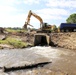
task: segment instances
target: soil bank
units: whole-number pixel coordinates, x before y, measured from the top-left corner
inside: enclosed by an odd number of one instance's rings
[[[60,47],[72,50],[76,50],[76,33],[74,32],[70,32],[72,33],[52,33],[50,34],[51,38],[51,45],[53,46]]]

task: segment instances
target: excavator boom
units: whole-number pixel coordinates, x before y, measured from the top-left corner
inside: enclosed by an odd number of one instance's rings
[[[26,21],[23,27],[25,29],[27,29],[27,25],[29,25],[33,27],[34,26],[30,25],[30,20],[31,16],[33,16],[39,20],[40,22],[40,29],[42,27],[43,23],[43,21],[41,17],[34,13],[30,10],[27,17]]]
[[[31,13],[32,15],[40,21],[40,29],[43,24],[43,21],[41,17],[34,13]]]

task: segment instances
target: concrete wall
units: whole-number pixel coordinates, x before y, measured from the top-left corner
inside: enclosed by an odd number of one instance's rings
[[[36,34],[34,37],[34,45],[36,46],[37,45],[41,45],[41,46],[45,45],[49,45],[49,36],[44,34],[45,35],[41,34]]]
[[[35,47],[37,45],[48,45],[56,47],[66,48],[67,49],[76,50],[76,33],[74,32],[70,32],[72,33],[52,33],[48,35],[46,33],[45,35],[41,34],[36,34],[34,37],[34,43]]]

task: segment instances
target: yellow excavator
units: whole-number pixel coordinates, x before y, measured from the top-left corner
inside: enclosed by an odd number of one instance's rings
[[[31,16],[33,16],[39,20],[40,22],[40,30],[36,31],[39,32],[50,32],[51,28],[51,25],[46,24],[48,23],[43,23],[43,21],[41,17],[34,13],[30,10],[27,17],[26,21],[23,27],[24,29],[28,29],[27,28],[28,25],[34,27],[30,24],[30,20]]]

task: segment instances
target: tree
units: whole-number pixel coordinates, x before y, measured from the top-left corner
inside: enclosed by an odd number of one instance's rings
[[[66,19],[67,23],[76,23],[76,13],[72,14]]]

